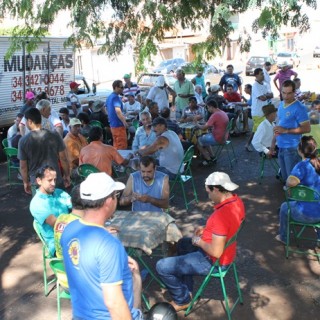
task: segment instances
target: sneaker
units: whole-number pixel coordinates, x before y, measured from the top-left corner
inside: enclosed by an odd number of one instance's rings
[[[287,244],[286,241],[282,240],[280,236],[280,234],[278,234],[277,236],[276,234],[275,240],[285,245]]]

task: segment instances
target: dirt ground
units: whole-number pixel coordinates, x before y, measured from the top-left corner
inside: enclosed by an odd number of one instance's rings
[[[320,313],[320,284],[319,280],[320,264],[312,257],[292,255],[286,260],[283,245],[273,240],[278,230],[278,209],[284,198],[282,187],[271,168],[267,168],[262,185],[258,184],[259,158],[258,153],[245,151],[244,146],[246,136],[232,139],[238,161],[231,171],[225,151],[216,164],[209,168],[199,168],[197,158],[192,165],[200,202],[192,206],[187,212],[184,208],[182,198],[177,196],[173,200],[170,207],[170,214],[176,219],[177,223],[184,235],[190,235],[197,225],[204,224],[211,212],[212,207],[204,190],[204,180],[212,171],[223,171],[229,173],[234,182],[240,185],[237,193],[244,201],[247,215],[246,224],[238,239],[237,267],[244,300],[244,306],[237,306],[233,314],[233,319],[289,320],[298,319],[317,318]],[[0,168],[0,197],[1,201],[0,220],[0,270],[1,280],[0,303],[0,320],[29,320],[56,319],[56,291],[52,290],[49,296],[45,297],[43,291],[41,246],[32,228],[32,218],[28,209],[30,197],[24,193],[21,185],[14,186],[10,189],[6,182],[6,163],[1,163]],[[213,282],[188,318],[193,320],[198,319],[226,319],[221,302],[220,282]],[[157,285],[153,285],[147,292],[151,302],[163,301],[164,297]],[[70,301],[62,301],[62,319],[72,319]],[[232,303],[233,287],[228,284]],[[232,283],[232,276],[226,281]],[[182,319],[184,315],[178,315]]]

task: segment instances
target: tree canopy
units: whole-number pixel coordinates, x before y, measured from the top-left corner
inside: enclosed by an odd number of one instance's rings
[[[130,41],[136,53],[137,64],[142,65],[144,60],[157,52],[157,44],[163,40],[166,32],[177,28],[188,28],[196,31],[204,28],[209,32],[206,41],[193,46],[198,59],[215,57],[219,52],[222,45],[228,45],[229,34],[235,29],[230,19],[235,15],[251,9],[258,9],[260,13],[254,21],[252,27],[255,32],[261,31],[264,36],[277,37],[279,28],[283,25],[287,25],[299,28],[302,33],[310,28],[308,16],[302,12],[303,5],[316,9],[317,1],[313,0],[177,0],[38,0],[2,0],[0,7],[0,17],[9,16],[23,21],[24,25],[13,29],[13,36],[32,37],[36,40],[48,34],[49,26],[53,24],[60,12],[66,10],[70,12],[70,26],[73,31],[67,42],[68,45],[72,45],[76,48],[83,46],[93,46],[98,39],[101,45],[100,52],[105,53],[110,57],[116,57]],[[240,36],[238,40],[242,51],[248,51],[250,47],[250,36],[244,32]],[[106,19],[106,12],[110,13]]]

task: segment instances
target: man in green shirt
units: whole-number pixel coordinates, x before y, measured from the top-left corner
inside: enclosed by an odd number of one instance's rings
[[[182,115],[182,111],[187,107],[189,102],[188,98],[195,96],[194,86],[193,86],[192,82],[186,79],[184,71],[180,69],[179,68],[176,72],[177,81],[174,84],[173,90],[175,91],[177,97],[173,97],[173,105],[175,105],[176,111],[176,119],[178,120],[180,119]]]

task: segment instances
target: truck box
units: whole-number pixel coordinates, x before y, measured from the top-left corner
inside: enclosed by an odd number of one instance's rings
[[[47,37],[41,42],[36,50],[30,53],[23,50],[15,52],[7,61],[5,55],[10,45],[10,37],[0,37],[0,90],[1,94],[0,105],[0,128],[12,125],[16,116],[24,102],[25,92],[32,90],[36,95],[44,91],[50,96],[52,107],[56,110],[66,105],[66,96],[70,90],[69,83],[74,80],[74,53],[71,47],[64,48],[63,44],[66,38],[61,38]]]

